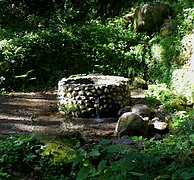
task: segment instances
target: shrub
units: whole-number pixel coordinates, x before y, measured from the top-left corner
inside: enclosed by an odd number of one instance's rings
[[[92,144],[89,143],[81,145],[79,142],[73,146],[65,145],[63,140],[57,141],[51,141],[50,136],[49,137],[49,142],[45,141],[43,143],[34,136],[23,136],[13,137],[0,141],[0,163],[0,176],[2,179],[13,178],[21,178],[26,177],[31,178],[52,179],[78,179],[82,180],[87,179],[186,179],[190,179],[194,178],[193,169],[194,162],[193,160],[194,138],[193,134],[194,126],[194,113],[193,110],[180,115],[176,114],[172,114],[170,122],[170,130],[171,135],[167,134],[161,140],[147,139],[132,137],[133,141],[138,141],[138,149],[130,146],[118,146],[113,144],[108,140],[103,140],[98,143]]]
[[[165,83],[169,84],[171,82],[171,78],[173,70],[179,66],[178,58],[180,53],[180,49],[181,45],[180,38],[179,38],[175,36],[164,37],[156,36],[149,41],[150,51],[150,57],[146,59],[146,64],[148,68],[148,72],[150,81],[152,82]]]
[[[3,87],[8,91],[13,90],[34,90],[43,87],[55,86],[58,80],[64,77],[74,74],[100,73],[114,75],[119,75],[131,78],[138,75],[151,82],[170,83],[171,79],[172,71],[180,65],[179,54],[181,50],[180,45],[180,40],[184,34],[184,30],[191,31],[193,22],[193,18],[192,14],[193,10],[191,5],[188,0],[184,3],[180,0],[177,2],[168,0],[173,7],[181,7],[175,13],[179,22],[177,32],[168,37],[160,37],[156,33],[149,37],[142,33],[134,33],[130,24],[127,30],[123,22],[123,13],[129,12],[129,8],[133,5],[137,6],[140,2],[134,3],[134,1],[122,2],[127,6],[122,6],[114,1],[108,2],[97,1],[99,2],[90,1],[76,2],[67,0],[65,1],[55,1],[51,0],[46,4],[42,2],[33,3],[29,1],[22,2],[9,0],[10,1],[1,1],[0,5],[1,27],[0,39],[1,43],[0,54],[1,62],[6,61],[11,65],[9,71],[1,76],[5,79]],[[46,12],[42,12],[44,8]]]
[[[183,95],[177,95],[169,88],[168,88],[166,84],[159,84],[157,85],[150,85],[148,91],[146,91],[146,98],[151,102],[155,104],[163,104],[168,111],[171,112],[177,111],[180,110],[186,110],[187,102],[187,100],[185,96]]]
[[[120,27],[115,26],[111,24],[103,25],[99,21],[95,21],[82,26],[78,25],[70,27],[60,27],[52,26],[45,29],[35,30],[31,32],[26,32],[28,31],[18,33],[17,36],[10,37],[6,36],[2,42],[1,55],[3,61],[7,61],[10,65],[9,72],[2,75],[5,77],[6,90],[20,90],[31,89],[39,87],[51,86],[55,85],[60,78],[75,74],[81,74],[94,73],[96,72],[104,74],[128,76],[129,72],[129,67],[134,72],[136,72],[143,75],[144,66],[141,66],[143,68],[137,68],[144,62],[143,58],[144,54],[144,45],[143,45],[147,38],[145,35],[132,33],[130,30],[125,30]]]
[[[0,141],[0,177],[3,178],[11,178],[20,177],[24,175],[30,175],[31,173],[34,177],[38,171],[39,167],[39,161],[41,157],[42,149],[42,143],[41,143],[36,139],[31,136],[21,136],[19,137],[11,137]]]

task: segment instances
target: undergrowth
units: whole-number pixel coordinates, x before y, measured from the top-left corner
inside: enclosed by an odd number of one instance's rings
[[[37,179],[74,179],[79,180],[96,179],[100,179],[104,180],[109,179],[115,180],[116,179],[149,179],[181,179],[186,180],[194,178],[194,110],[191,110],[182,114],[171,114],[170,122],[170,134],[166,134],[161,140],[155,140],[154,138],[148,139],[140,137],[134,137],[133,139],[140,142],[141,145],[137,148],[127,147],[114,145],[108,140],[103,140],[96,144],[92,144],[85,142],[80,143],[78,140],[75,145],[75,140],[73,144],[59,136],[55,139],[45,140],[36,135],[30,136],[25,136],[11,137],[4,140],[0,141],[0,178],[5,179],[18,179],[26,177]]]

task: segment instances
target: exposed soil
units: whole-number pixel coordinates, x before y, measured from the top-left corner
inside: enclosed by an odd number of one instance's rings
[[[83,134],[87,139],[91,141],[98,140],[105,138],[113,138],[116,124],[116,119],[107,119],[100,123],[95,123],[88,120],[81,121],[81,120],[70,121],[66,118],[59,114],[57,110],[57,92],[39,92],[33,93],[12,93],[0,96],[0,139],[6,136],[23,134],[27,134],[35,132],[46,133],[57,133],[66,130],[68,131],[77,130]],[[146,103],[142,89],[141,91],[131,91],[133,105],[135,103]]]

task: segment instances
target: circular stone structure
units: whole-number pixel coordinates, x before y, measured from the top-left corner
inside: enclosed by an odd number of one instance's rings
[[[126,78],[118,76],[114,76],[93,74],[85,76],[79,76],[72,78],[64,78],[58,82],[58,89],[59,107],[59,111],[63,114],[72,116],[78,118],[99,118],[116,117],[119,110],[125,106],[130,105],[131,99],[130,93],[129,80]]]

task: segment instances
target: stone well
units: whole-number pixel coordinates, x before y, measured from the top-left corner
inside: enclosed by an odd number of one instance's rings
[[[130,105],[131,100],[130,96],[130,92],[129,83],[128,79],[123,77],[117,76],[99,75],[95,75],[80,76],[73,78],[64,78],[58,82],[59,111],[66,115],[70,115],[77,118],[94,118],[98,117],[102,118],[111,117],[115,117],[120,109],[127,105]]]

